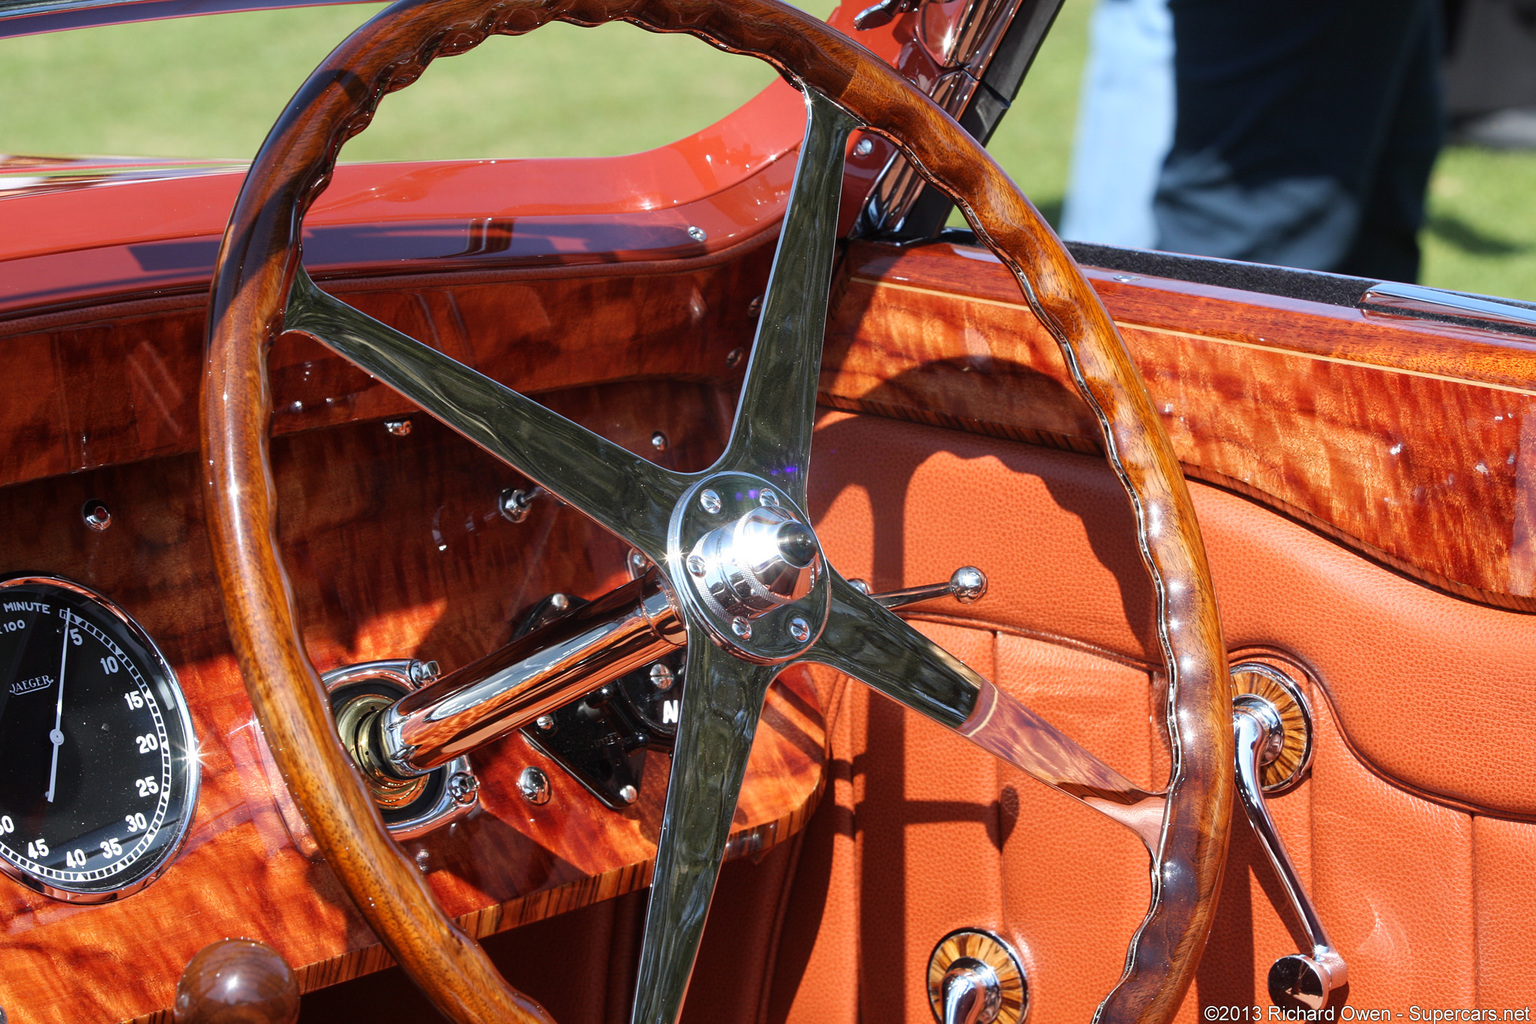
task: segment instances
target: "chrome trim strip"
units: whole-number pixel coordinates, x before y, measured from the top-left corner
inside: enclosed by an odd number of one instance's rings
[[[59,31],[202,15],[366,3],[372,0],[0,0],[0,38],[5,38]]]
[[[1372,309],[1367,312],[1401,310],[1407,315],[1417,314],[1422,317],[1453,317],[1484,321],[1536,330],[1536,309],[1472,295],[1412,284],[1383,282],[1369,288],[1359,300],[1360,307],[1382,307],[1386,309]]]

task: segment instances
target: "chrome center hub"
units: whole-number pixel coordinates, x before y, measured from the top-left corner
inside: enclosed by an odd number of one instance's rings
[[[813,531],[780,505],[772,504],[755,507],[735,520],[703,535],[686,558],[686,565],[703,602],[720,616],[753,618],[806,596],[820,567],[820,552]]]
[[[683,571],[674,584],[680,599],[696,613],[720,644],[751,660],[773,662],[790,658],[809,645],[825,623],[828,601],[824,559],[807,516],[768,481],[750,474],[726,473],[711,478],[695,487],[675,511],[669,541],[670,556]]]

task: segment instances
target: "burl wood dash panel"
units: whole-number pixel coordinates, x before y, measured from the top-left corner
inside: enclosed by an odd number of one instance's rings
[[[326,286],[367,313],[528,394],[651,376],[696,379],[739,379],[741,364],[729,360],[732,350],[751,343],[750,300],[762,292],[772,254],[771,239],[744,244],[713,257],[562,272],[518,270],[482,271],[435,277],[379,277]],[[116,302],[93,308],[0,323],[0,377],[7,381],[7,400],[0,403],[0,485],[197,449],[199,441],[198,401],[205,342],[206,296],[195,295]],[[360,419],[410,413],[411,404],[306,338],[280,338],[268,360],[275,396],[274,433],[282,434]]]
[[[135,1018],[167,1022],[177,978],[193,954],[227,935],[254,938],[282,952],[306,991],[386,966],[390,962],[323,863],[307,858],[280,806],[282,793],[229,649],[202,518],[196,456],[180,455],[31,482],[0,490],[0,521],[8,525],[0,572],[40,568],[80,580],[116,599],[147,628],[177,668],[201,744],[202,788],[193,829],[171,869],[147,890],[117,904],[82,908],[52,901],[8,881],[0,885],[1,1005],[15,1019],[65,1022]],[[518,614],[551,591],[593,596],[625,580],[623,546],[551,500],[537,501],[525,522],[509,523],[496,511],[499,491],[526,482],[418,413],[407,436],[391,435],[376,421],[290,434],[274,442],[283,543],[308,647],[319,668],[383,657],[421,656],[453,668],[506,641]],[[621,813],[608,810],[517,735],[472,756],[482,784],[480,813],[407,846],[445,907],[472,935],[485,935],[639,888],[648,881],[669,761],[651,755],[637,805]],[[737,815],[732,850],[737,855],[765,850],[795,832],[819,794],[826,747],[821,713],[809,681],[788,677],[771,690]],[[693,470],[715,457],[731,398],[703,384],[648,382],[571,390],[548,399],[561,413],[608,430],[617,442]],[[554,799],[538,808],[521,799],[515,779],[525,765],[541,766],[553,782]],[[90,498],[108,504],[114,524],[103,534],[85,528],[76,511]],[[656,429],[673,441],[660,456],[649,445]]]
[[[1187,473],[1261,501],[1401,572],[1460,597],[1524,611],[1536,610],[1536,342],[1526,338],[1412,320],[1377,318],[1356,309],[1089,269],[1089,276],[1125,336]],[[1010,274],[985,251],[941,244],[902,250],[874,245],[853,246],[831,320],[822,381],[823,399],[829,404],[1087,451],[1099,448],[1097,424],[1075,395],[1054,343],[1027,309]]]

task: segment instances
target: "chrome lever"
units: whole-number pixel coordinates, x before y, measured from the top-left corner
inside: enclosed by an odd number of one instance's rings
[[[973,566],[962,566],[956,570],[947,582],[871,595],[873,600],[890,610],[945,596],[954,596],[960,603],[972,603],[985,595],[988,585],[987,578],[981,570]],[[869,586],[864,580],[849,580],[854,587],[869,595]]]
[[[1261,776],[1264,766],[1279,756],[1285,740],[1285,727],[1281,712],[1270,699],[1255,693],[1240,693],[1234,700],[1233,726],[1236,751],[1236,771],[1239,795],[1255,833],[1273,865],[1301,925],[1310,948],[1308,953],[1283,956],[1272,965],[1267,978],[1270,997],[1278,1007],[1318,1010],[1328,1006],[1334,994],[1347,984],[1347,964],[1332,945],[1267,810]],[[1305,709],[1298,691],[1289,694]]]
[[[988,964],[974,958],[962,958],[954,963],[941,980],[942,1024],[988,1024],[996,1020],[1001,1004],[1001,984],[996,973]]]

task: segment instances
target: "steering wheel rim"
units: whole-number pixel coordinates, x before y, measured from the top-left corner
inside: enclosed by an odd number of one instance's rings
[[[1163,1024],[1177,1012],[1208,934],[1225,858],[1233,792],[1229,682],[1210,576],[1183,474],[1129,355],[1097,297],[1040,215],[958,125],[880,60],[809,15],[769,0],[402,0],[356,31],[311,76],[279,119],[251,167],[221,247],[210,311],[202,428],[209,528],[237,660],[275,759],[328,861],[377,935],[445,1013],[460,1021],[548,1020],[541,1007],[505,983],[478,947],[443,916],[425,880],[389,838],[370,796],[336,740],[322,686],[304,651],[289,589],[276,552],[274,497],[266,428],[271,406],[264,353],[284,329],[306,330],[638,547],[666,573],[690,630],[689,666],[675,767],[708,742],[730,749],[725,778],[684,783],[674,770],[662,832],[633,1020],[671,1023],[680,1007],[715,876],[670,841],[681,834],[694,846],[709,818],[688,816],[699,802],[733,805],[762,694],[778,668],[801,659],[840,667],[1006,757],[1024,742],[997,736],[988,719],[1054,733],[1021,707],[1001,714],[1003,695],[857,592],[812,554],[808,592],[754,616],[734,615],[691,582],[686,556],[713,533],[697,509],[709,482],[745,473],[763,483],[768,466],[807,456],[837,205],[825,167],[841,181],[841,152],[854,126],[891,138],[928,179],[955,199],[978,235],[1016,276],[1028,303],[1060,344],[1069,372],[1102,426],[1107,456],[1130,497],[1144,560],[1157,596],[1158,633],[1168,671],[1171,776],[1159,828],[1138,828],[1153,854],[1152,899],[1119,983],[1102,1002],[1095,1019]],[[554,19],[588,26],[621,19],[658,32],[688,32],[726,50],[758,56],[797,82],[808,99],[808,129],[800,160],[815,205],[802,208],[800,171],[772,276],[810,289],[811,309],[771,281],[761,322],[779,325],[779,345],[755,344],[731,441],[717,466],[668,490],[662,472],[516,395],[413,343],[374,323],[315,289],[298,262],[302,216],[326,185],[342,142],[365,127],[382,95],[411,83],[434,57],[469,50],[491,34],[521,34]],[[1046,779],[1110,813],[1139,797],[1111,769],[1084,768],[1097,787]],[[547,481],[539,473],[559,444],[583,452],[597,481]],[[879,654],[919,683],[852,651],[870,639],[854,625],[887,638]],[[804,526],[804,473],[783,495],[784,514]],[[479,414],[503,406],[522,418],[502,437]],[[780,424],[763,415],[770,390],[789,411]],[[821,235],[787,258],[788,240]],[[1056,734],[1054,753],[1077,749]],[[604,503],[603,486],[626,497]]]

